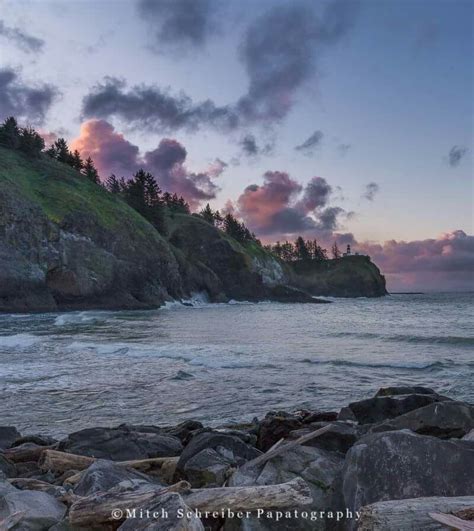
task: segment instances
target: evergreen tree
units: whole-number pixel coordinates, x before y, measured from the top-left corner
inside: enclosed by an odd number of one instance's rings
[[[56,155],[55,158],[60,162],[70,165],[72,165],[72,155],[70,151],[67,143],[64,138],[60,138],[55,141],[54,146],[55,151]]]
[[[83,165],[82,171],[83,175],[93,182],[97,184],[101,183],[100,182],[99,175],[97,169],[96,169],[93,161],[90,156],[86,159],[86,160]]]
[[[25,153],[30,156],[37,157],[40,155],[45,146],[43,138],[31,127],[27,127],[20,130],[19,145],[19,149]]]
[[[204,220],[213,225],[215,225],[215,214],[212,210],[208,202],[206,206],[202,211],[201,209],[200,215]]]
[[[301,236],[299,236],[295,242],[294,247],[295,254],[295,258],[299,260],[308,260],[312,257],[311,256],[308,249],[307,244]]]
[[[112,174],[106,179],[105,184],[105,188],[110,192],[113,194],[120,194],[122,190],[120,182],[114,174]]]
[[[84,163],[82,159],[78,150],[75,150],[72,154],[70,159],[70,163],[72,167],[79,171],[83,170],[84,164]]]
[[[20,145],[20,130],[17,122],[14,117],[8,117],[3,123],[0,127],[0,144],[12,149],[18,149]]]
[[[334,259],[337,259],[341,257],[341,254],[336,241],[335,241],[332,247],[331,252],[332,250],[332,255]]]

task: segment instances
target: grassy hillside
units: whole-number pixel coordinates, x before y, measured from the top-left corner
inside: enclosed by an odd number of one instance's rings
[[[149,233],[151,227],[147,221],[122,201],[87,179],[78,172],[67,165],[60,163],[45,156],[40,159],[31,159],[16,151],[0,147],[0,188],[3,193],[16,194],[32,202],[40,207],[50,221],[60,224],[71,214],[86,214],[96,219],[101,226],[111,230],[115,230],[126,222],[133,223],[135,229]]]

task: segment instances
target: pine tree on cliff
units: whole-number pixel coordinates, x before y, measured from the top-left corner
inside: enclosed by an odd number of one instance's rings
[[[110,192],[113,194],[119,194],[122,190],[120,182],[115,175],[116,174],[112,174],[106,179],[105,184],[105,188]]]
[[[26,154],[32,157],[39,157],[45,146],[44,140],[34,129],[30,127],[20,129],[20,138],[19,149]]]
[[[76,150],[72,153],[71,157],[71,161],[70,163],[72,167],[79,171],[83,170],[84,165],[84,161],[82,159],[78,150]]]
[[[99,175],[97,169],[96,169],[93,161],[90,156],[89,156],[84,163],[82,171],[83,175],[90,180],[95,183],[98,184],[100,183]]]
[[[205,208],[201,210],[200,215],[204,220],[213,225],[215,225],[215,214],[212,210],[208,202]]]
[[[8,117],[3,123],[0,127],[0,144],[12,149],[18,149],[20,145],[20,130],[17,122],[14,117]]]
[[[337,259],[341,257],[341,254],[336,241],[333,245],[332,248],[332,253],[333,259]]]
[[[54,145],[55,157],[58,161],[72,166],[72,155],[70,151],[67,143],[64,138],[60,138],[55,141]]]
[[[307,244],[301,236],[299,236],[296,240],[294,246],[295,251],[296,259],[301,260],[309,260],[311,257],[310,253],[308,249]]]

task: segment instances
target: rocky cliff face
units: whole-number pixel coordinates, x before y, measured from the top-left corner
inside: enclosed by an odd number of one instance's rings
[[[321,261],[300,261],[290,264],[293,272],[292,283],[299,288],[305,290],[314,295],[319,296],[354,297],[377,297],[387,295],[385,279],[376,265],[366,256],[360,256],[354,255],[333,260]]]
[[[283,266],[267,252],[253,244],[245,248],[198,217],[185,215],[176,215],[170,219],[170,235],[165,240],[151,225],[125,203],[89,181],[67,166],[50,160],[31,160],[16,152],[0,147],[0,311],[45,311],[59,309],[102,308],[138,308],[155,307],[172,298],[184,298],[197,291],[206,291],[213,301],[273,298],[287,300],[312,299],[278,285],[287,281]]]
[[[170,298],[183,295],[178,263],[168,244],[153,227],[126,205],[64,165],[51,161],[31,161],[16,153],[0,148],[0,311],[36,311],[81,308],[136,308],[157,305]]]
[[[293,270],[255,243],[241,244],[198,217],[177,214],[169,218],[169,234],[165,240],[145,219],[119,199],[88,180],[69,167],[46,158],[32,160],[19,153],[0,147],[0,311],[47,311],[69,309],[112,308],[145,308],[158,306],[166,300],[189,297],[193,292],[206,291],[212,301],[243,300],[273,300],[287,302],[318,302],[301,288],[314,294],[359,295],[383,294],[385,289],[377,268],[372,264],[357,267],[355,272],[343,267],[321,271],[307,271],[295,263]]]

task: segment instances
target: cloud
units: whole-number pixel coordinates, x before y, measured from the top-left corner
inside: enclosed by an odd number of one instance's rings
[[[236,127],[239,119],[232,110],[226,107],[217,107],[210,99],[197,104],[184,94],[172,95],[169,89],[163,89],[154,85],[137,85],[128,90],[124,81],[116,78],[107,77],[104,82],[98,84],[84,97],[82,109],[83,115],[90,118],[106,118],[116,117],[133,128],[140,128],[152,131],[175,131],[180,129],[195,130],[203,126],[209,126],[220,129],[232,129]]]
[[[38,53],[42,51],[45,43],[42,39],[33,36],[16,27],[10,27],[5,24],[4,21],[0,20],[0,36],[15,44],[23,51],[29,53]]]
[[[138,5],[138,10],[141,17],[148,23],[153,35],[154,46],[159,52],[165,47],[192,48],[201,47],[212,32],[216,29],[213,20],[218,3],[213,0],[139,0]]]
[[[224,170],[226,164],[218,158],[208,170],[201,172],[190,172],[186,165],[187,151],[181,143],[174,139],[166,138],[162,139],[156,148],[141,155],[138,147],[130,142],[121,134],[117,132],[111,124],[104,120],[89,120],[81,125],[80,136],[71,142],[71,148],[79,150],[83,157],[91,156],[103,178],[111,173],[128,178],[136,172],[139,168],[143,168],[155,175],[160,186],[163,190],[183,196],[189,203],[192,208],[197,208],[202,201],[207,201],[214,198],[219,188],[212,180]]]
[[[346,155],[351,148],[352,147],[350,144],[342,143],[337,146],[337,150],[338,150],[340,156],[343,157]]]
[[[265,145],[261,146],[258,145],[256,137],[252,134],[247,134],[240,140],[239,144],[241,147],[244,154],[249,157],[255,157],[261,155],[268,155],[272,153],[274,147],[273,143],[266,143]]]
[[[466,154],[468,150],[467,149],[466,147],[458,146],[454,145],[449,152],[448,157],[448,162],[451,167],[455,167],[459,165],[462,159]]]
[[[295,150],[304,152],[304,153],[309,155],[313,153],[316,148],[319,147],[324,136],[323,132],[317,129],[313,134],[308,137],[304,142],[296,146]]]
[[[115,78],[107,78],[92,88],[83,101],[83,117],[109,119],[114,117],[133,127],[154,131],[196,130],[202,127],[229,130],[255,123],[270,125],[284,118],[293,106],[297,90],[314,75],[317,57],[327,48],[333,45],[345,35],[353,23],[357,2],[335,0],[326,7],[319,18],[307,4],[300,2],[273,7],[250,25],[240,46],[240,58],[247,73],[249,82],[247,92],[234,103],[218,106],[211,100],[195,102],[185,94],[171,94],[170,90],[156,85],[137,85],[127,88],[124,82]],[[183,7],[188,2],[166,2],[160,0],[157,5],[167,4],[164,11],[155,10],[154,2],[141,2],[161,20],[173,15],[175,23],[179,25],[180,30],[175,32],[176,39],[189,40],[203,38],[199,16],[196,25],[196,35],[188,32],[188,18],[183,22]],[[199,0],[195,7],[200,14],[208,12],[209,3]]]
[[[269,240],[286,235],[309,234],[326,238],[330,237],[339,224],[338,220],[345,212],[341,207],[327,206],[332,190],[331,186],[322,177],[313,177],[304,187],[285,172],[277,171],[267,171],[264,175],[264,181],[262,185],[253,184],[247,187],[237,200],[236,211],[253,232],[265,239]]]
[[[375,195],[379,192],[380,188],[378,184],[374,182],[371,182],[366,185],[365,190],[362,196],[363,198],[368,200],[369,201],[373,201],[375,197]]]
[[[25,121],[32,124],[40,124],[44,121],[45,116],[58,94],[58,90],[53,85],[45,84],[33,85],[29,86],[19,79],[18,73],[12,68],[7,67],[0,70],[0,119],[4,119],[9,116],[15,116],[18,120]]]
[[[216,158],[209,166],[206,172],[209,176],[214,178],[218,177],[223,174],[223,173],[226,169],[228,167],[228,163],[225,162],[219,158]]]
[[[405,242],[392,240],[382,244],[364,243],[359,244],[359,250],[367,253],[389,278],[389,289],[395,290],[406,289],[425,289],[430,290],[453,289],[474,290],[474,236],[468,235],[461,229],[441,235],[437,238]]]
[[[338,41],[350,28],[353,22],[357,3],[337,0],[327,5],[319,18],[307,3],[295,1],[289,4],[276,6],[259,17],[248,29],[241,45],[240,56],[248,75],[249,85],[247,94],[240,99],[237,106],[240,112],[247,120],[273,122],[284,118],[293,106],[296,91],[314,75],[318,56],[324,49]]]
[[[121,134],[116,132],[113,126],[104,120],[91,120],[81,124],[80,136],[71,142],[71,149],[77,149],[85,159],[90,156],[93,160],[101,176],[105,177],[112,173],[118,176],[129,176],[140,168],[139,152],[139,148],[131,143]]]

